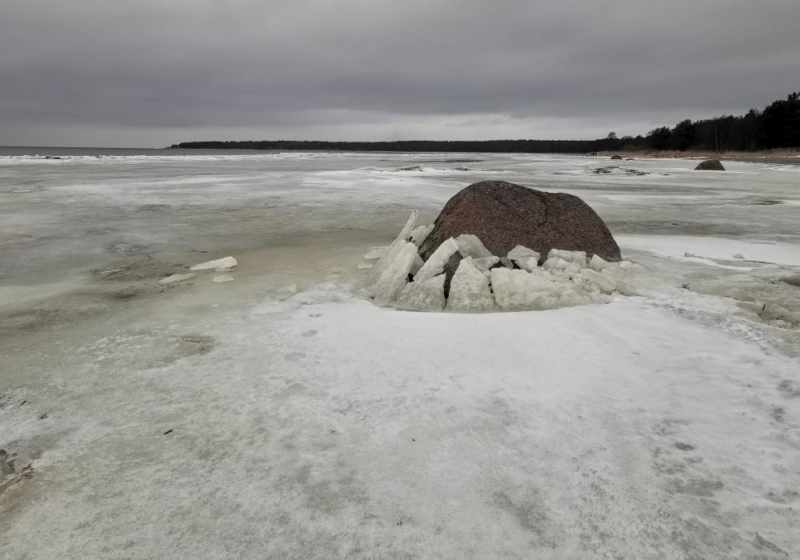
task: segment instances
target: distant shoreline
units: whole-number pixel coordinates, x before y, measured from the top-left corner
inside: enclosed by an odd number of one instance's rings
[[[650,150],[644,151],[601,151],[596,155],[603,156],[620,155],[624,157],[641,158],[680,159],[714,159],[730,161],[737,161],[747,163],[764,163],[788,165],[800,165],[800,149],[778,149],[776,150],[761,150],[749,152],[733,151],[729,152],[695,151]]]

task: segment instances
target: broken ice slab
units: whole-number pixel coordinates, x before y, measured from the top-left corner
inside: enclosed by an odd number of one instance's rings
[[[547,271],[562,271],[566,270],[571,263],[563,258],[555,256],[556,257],[549,257],[543,264],[542,268]]]
[[[500,262],[500,258],[495,256],[491,256],[493,257],[479,258],[477,259],[473,258],[472,263],[477,269],[483,273],[487,273],[491,267]]]
[[[411,240],[418,248],[422,245],[429,235],[433,229],[435,225],[431,224],[430,225],[420,226],[414,229],[411,234]]]
[[[462,260],[452,278],[446,310],[456,312],[482,312],[491,311],[494,307],[494,299],[490,289],[488,280],[480,270],[473,265],[472,259],[468,257]]]
[[[580,291],[576,285],[569,280],[557,277],[545,271],[539,270],[532,273],[521,270],[511,270],[504,268],[496,268],[491,270],[491,281],[496,304],[502,309],[509,311],[554,309],[561,307],[576,305],[592,301],[590,296]]]
[[[417,254],[417,256],[412,267],[410,272],[412,276],[416,276],[421,268],[424,266],[424,262],[421,257]]]
[[[438,247],[419,271],[415,277],[415,282],[421,282],[429,279],[442,273],[446,264],[449,260],[458,250],[458,246],[456,242],[453,238],[449,238]]]
[[[601,256],[594,254],[589,263],[588,267],[593,270],[597,272],[601,272],[605,269],[609,267],[609,263],[600,257]]]
[[[522,257],[515,259],[516,264],[522,269],[531,272],[538,268],[538,260],[539,258],[537,254],[536,256]]]
[[[192,271],[213,269],[217,271],[230,270],[238,265],[238,261],[233,257],[228,257],[206,262],[195,265],[190,268]]]
[[[624,296],[638,296],[640,295],[631,285],[626,282],[622,281],[616,281],[616,291]]]
[[[462,234],[455,238],[458,250],[464,258],[470,257],[474,259],[493,257],[492,253],[488,250],[477,236],[470,234]]]
[[[408,241],[410,238],[418,217],[418,211],[414,209],[411,213],[409,218],[400,233],[395,240],[395,243],[401,241]]]
[[[361,263],[356,267],[359,269],[370,269],[374,266],[372,264],[366,263]]]
[[[563,259],[569,262],[573,262],[585,268],[587,257],[586,252],[582,251],[572,251],[553,249],[548,254],[548,259],[556,257]]]
[[[514,261],[518,261],[521,259],[526,259],[535,258],[537,262],[540,258],[540,253],[528,248],[521,245],[517,245],[508,253],[507,257]]]
[[[415,209],[411,214],[406,224],[401,232],[385,253],[378,261],[370,272],[368,280],[368,284],[374,285],[384,272],[387,266],[396,259],[400,251],[404,248],[408,238],[419,214]]]
[[[406,285],[408,276],[418,254],[416,245],[408,242],[401,242],[396,251],[391,252],[381,260],[381,270],[374,282],[368,289],[370,294],[377,300],[383,302],[394,301]]]
[[[159,279],[159,284],[169,284],[183,281],[191,279],[197,276],[195,273],[186,273],[182,274],[173,274],[160,280]]]
[[[598,288],[602,293],[609,294],[613,293],[616,289],[616,282],[610,277],[590,269],[584,269],[580,273]]]
[[[227,274],[220,274],[222,275],[217,275],[213,277],[212,281],[215,283],[224,283],[233,281],[234,279],[233,277]]]
[[[412,282],[406,284],[396,302],[396,307],[407,310],[418,311],[442,311],[445,307],[444,287],[445,277],[444,273],[433,278],[420,282]]]

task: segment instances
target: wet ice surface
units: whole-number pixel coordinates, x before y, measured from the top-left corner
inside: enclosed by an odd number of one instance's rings
[[[796,213],[800,198],[800,168],[726,163],[727,173],[692,172],[695,161],[633,161],[620,164],[649,174],[594,173],[611,162],[600,158],[443,154],[268,154],[229,157],[81,158],[62,160],[0,159],[0,448],[17,455],[14,466],[0,466],[0,557],[63,558],[123,557],[358,558],[430,557],[647,558],[785,558],[800,555],[800,381],[798,325],[756,313],[762,301],[800,312],[800,288],[780,280],[800,273]],[[625,277],[643,297],[611,297],[611,303],[535,312],[481,314],[415,313],[379,308],[352,295],[370,271],[357,268],[370,248],[390,244],[414,207],[429,224],[448,197],[473,181],[496,178],[580,195],[602,215],[637,268]],[[163,286],[158,280],[230,254],[238,260],[232,282],[214,284],[215,270]]]

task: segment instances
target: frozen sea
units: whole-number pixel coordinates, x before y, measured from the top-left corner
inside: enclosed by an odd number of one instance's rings
[[[0,158],[0,558],[298,558],[779,559],[800,558],[800,324],[800,166],[726,162],[727,172],[694,172],[697,161],[496,154],[215,153],[208,152],[2,149]],[[377,307],[360,296],[362,254],[393,239],[413,208],[430,224],[448,198],[473,181],[497,179],[580,196],[604,218],[635,270],[629,279],[640,297],[616,297],[609,303],[545,311],[467,315],[412,313]],[[158,282],[195,264],[231,255],[239,261],[231,282],[213,283],[214,271],[173,285]]]

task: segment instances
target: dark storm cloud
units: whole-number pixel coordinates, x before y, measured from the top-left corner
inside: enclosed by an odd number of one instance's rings
[[[567,0],[422,1],[336,0],[252,1],[177,0],[41,2],[19,0],[3,8],[0,29],[0,144],[46,141],[46,135],[78,134],[77,143],[107,138],[139,142],[189,139],[222,131],[268,137],[306,137],[313,132],[345,139],[353,134],[336,125],[388,125],[399,135],[442,137],[441,124],[455,118],[459,125],[446,130],[450,136],[513,134],[518,121],[520,136],[568,136],[593,131],[597,126],[671,124],[679,118],[738,112],[761,106],[800,87],[800,45],[796,38],[800,12],[796,0],[769,0],[761,2],[674,0],[670,2]],[[525,129],[547,120],[548,135]],[[504,127],[492,129],[498,117]]]

